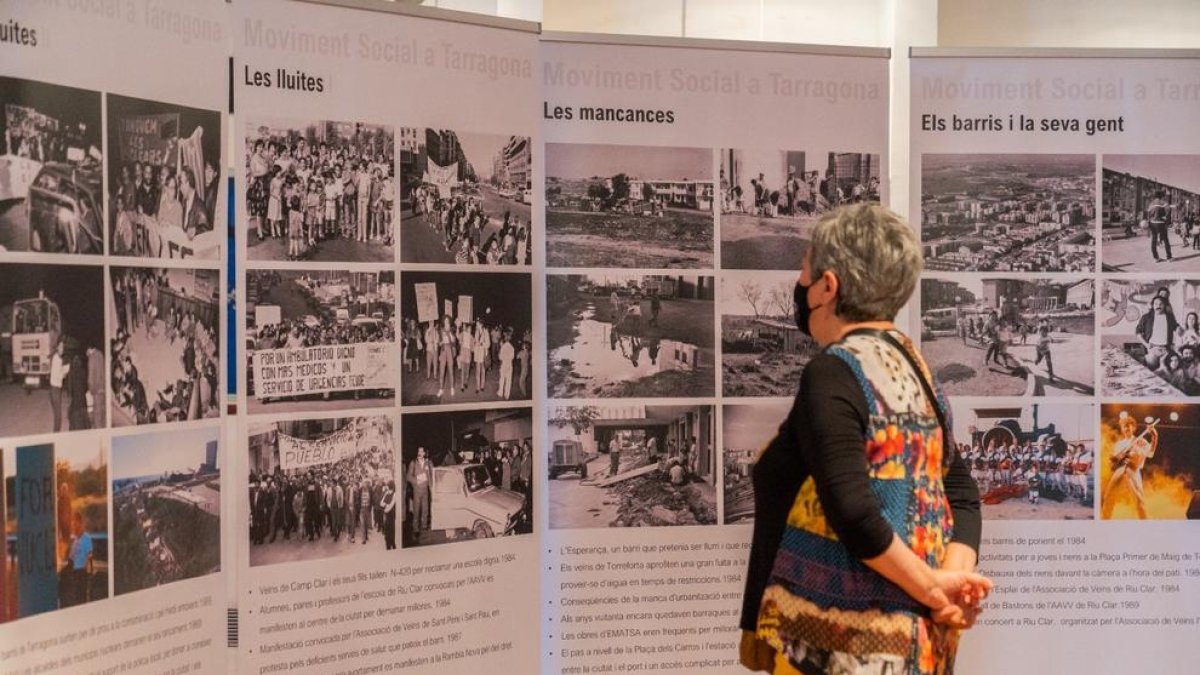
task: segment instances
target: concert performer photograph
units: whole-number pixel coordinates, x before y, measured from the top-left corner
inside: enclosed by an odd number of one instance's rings
[[[816,222],[794,291],[796,325],[822,348],[802,371],[793,407],[752,468],[755,514],[741,620],[740,661],[748,669],[776,673],[952,673],[961,631],[972,627],[993,582],[975,571],[982,528],[979,491],[951,436],[950,412],[921,354],[893,321],[916,287],[923,263],[914,229],[894,213],[877,205],[859,204],[832,211]]]

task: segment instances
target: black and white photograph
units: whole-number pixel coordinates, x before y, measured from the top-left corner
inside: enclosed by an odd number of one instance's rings
[[[472,273],[407,271],[401,274],[401,350],[402,354],[401,403],[407,406],[489,401],[531,400],[533,383],[531,358],[534,350],[531,275],[523,273],[476,272]]]
[[[648,405],[631,401],[618,404],[549,407],[547,496],[551,529],[712,525],[718,522],[714,408],[710,405]]]
[[[395,317],[395,275],[394,271],[356,272],[331,269],[310,269],[302,271],[248,270],[246,280],[247,409],[251,414],[346,409],[391,405],[394,399],[398,365]]]
[[[721,263],[725,269],[762,269],[797,270],[808,246],[812,226],[824,214],[841,205],[880,201],[880,158],[878,154],[808,150],[721,149],[720,153],[719,188]]]
[[[219,427],[212,426],[193,430],[120,436],[112,440],[113,562],[114,595],[118,595],[220,572],[221,559],[220,486]]]
[[[400,505],[395,468],[393,421],[388,415],[341,418],[330,418],[254,423],[250,425],[248,494],[250,566],[258,566],[397,549],[397,509]]]
[[[983,518],[990,520],[1092,520],[1094,515],[1096,466],[1095,409],[1092,404],[1069,403],[1063,404],[1042,403],[1004,406],[991,403],[975,405],[960,399],[954,406],[953,433],[958,452],[968,464],[981,496]]]
[[[532,438],[532,409],[528,407],[490,409],[403,415],[401,456],[403,485],[400,515],[402,522],[402,544],[404,548],[533,533],[533,512],[534,466]]]
[[[554,267],[684,268],[712,268],[714,263],[714,193],[712,149],[703,148],[666,147],[546,143],[545,168],[547,264]]]
[[[401,260],[407,263],[435,263],[469,265],[530,265],[534,246],[531,228],[532,176],[532,140],[526,136],[484,134],[443,129],[405,127],[400,129],[401,223]]]
[[[223,213],[219,213],[220,193],[227,188],[221,178],[222,158],[221,113],[173,104],[107,94],[106,134],[110,160],[107,169],[109,253],[114,255],[159,258],[218,259],[226,234]]]
[[[721,327],[722,393],[726,396],[794,396],[803,366],[820,350],[816,343],[798,329],[794,317],[794,293],[797,272],[726,272],[721,278]]]
[[[0,122],[0,226],[0,251],[98,255],[104,254],[103,200],[103,165],[101,117],[101,95],[97,92],[11,77],[0,77],[0,107],[4,108]]]
[[[714,277],[693,275],[659,275],[612,271],[606,272],[547,276],[548,389],[550,398],[693,397],[713,396],[715,392],[714,307]]]
[[[5,566],[4,587],[0,597],[0,623],[109,598],[109,583],[108,470],[105,443],[98,434],[57,436],[53,441],[34,445],[0,445],[0,484],[4,484],[8,502],[0,526],[5,534],[6,546],[0,564]]]
[[[1103,272],[1200,272],[1200,155],[1103,155],[1102,160],[1101,203],[1102,207],[1101,260]]]
[[[99,266],[79,266],[3,263],[0,267],[0,438],[106,427],[106,385],[104,287],[104,268]]]
[[[309,121],[264,119],[260,117],[248,120],[245,130],[245,219],[249,260],[299,260],[361,262],[395,262],[395,203],[397,194],[394,127],[357,121],[313,120]]]
[[[927,278],[921,280],[921,350],[946,395],[1007,396],[1093,396],[1095,392],[1095,280],[1088,278],[1063,280],[996,278],[973,278],[954,280]]]
[[[926,271],[962,272],[977,271],[1021,272],[1094,272],[1096,259],[1095,220],[1096,161],[1094,155],[1046,154],[925,154],[921,160],[921,235]]]
[[[110,340],[111,357],[112,427],[195,420],[219,417],[221,401],[219,342],[220,294],[218,270],[174,268],[111,267],[110,272],[111,298],[109,317],[114,333]]]
[[[1190,397],[1200,395],[1200,280],[1139,281],[1105,279],[1101,287],[1100,302],[1101,358],[1103,366],[1103,395],[1130,398],[1161,397]]]
[[[758,458],[772,439],[791,409],[792,400],[757,402],[753,404],[727,404],[722,407],[723,511],[723,524],[752,523],[754,519],[754,492],[752,480],[753,470]]]

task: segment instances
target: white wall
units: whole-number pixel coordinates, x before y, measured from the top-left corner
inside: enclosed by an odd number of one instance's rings
[[[1071,47],[1170,48],[1200,48],[1200,2],[1190,0],[941,0],[938,13],[938,46]]]

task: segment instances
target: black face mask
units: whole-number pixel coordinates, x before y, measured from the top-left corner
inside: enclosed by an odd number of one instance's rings
[[[806,286],[801,284],[797,281],[794,288],[794,309],[795,321],[798,328],[802,333],[811,337],[810,321],[812,309],[808,306],[807,292],[812,287],[812,283]]]

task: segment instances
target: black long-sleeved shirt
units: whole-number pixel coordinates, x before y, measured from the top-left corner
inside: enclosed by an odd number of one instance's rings
[[[755,519],[740,626],[745,630],[755,630],[760,605],[795,496],[806,479],[812,475],[827,522],[851,555],[864,560],[883,554],[892,541],[895,532],[883,517],[881,504],[871,488],[864,440],[870,416],[865,397],[850,367],[835,355],[819,354],[803,370],[799,392],[788,415],[754,467]],[[981,521],[978,490],[967,465],[947,437],[945,449],[953,454],[949,472],[943,483],[954,521],[953,541],[978,549],[981,532]]]

